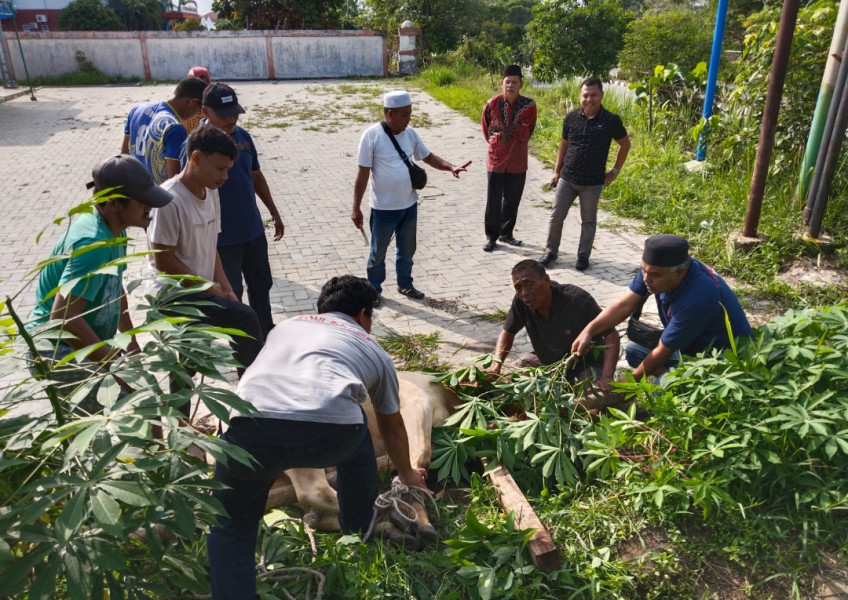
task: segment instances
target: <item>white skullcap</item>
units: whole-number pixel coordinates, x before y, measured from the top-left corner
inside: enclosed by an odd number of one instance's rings
[[[385,108],[399,108],[412,105],[411,98],[408,92],[400,90],[401,91],[395,91],[389,92],[384,95],[383,104]]]

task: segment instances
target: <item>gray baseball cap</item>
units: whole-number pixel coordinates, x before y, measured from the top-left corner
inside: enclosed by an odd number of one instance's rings
[[[93,180],[86,185],[88,189],[94,188],[96,192],[115,187],[114,193],[131,198],[147,206],[156,208],[164,206],[171,202],[172,198],[171,194],[156,184],[151,174],[139,160],[129,155],[120,154],[107,159],[95,166],[92,172]]]

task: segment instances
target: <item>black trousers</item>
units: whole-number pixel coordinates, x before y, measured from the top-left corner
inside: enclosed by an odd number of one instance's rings
[[[250,366],[264,345],[264,339],[258,317],[252,308],[245,304],[205,292],[201,292],[184,296],[181,301],[188,302],[195,300],[203,303],[195,307],[203,313],[203,317],[198,318],[199,322],[209,325],[237,329],[246,333],[250,337],[234,336],[230,344],[234,352],[234,358],[243,366],[237,369],[240,378],[244,370]],[[172,375],[170,381],[170,392],[174,393],[183,387]],[[180,407],[185,416],[190,416],[190,402]],[[194,374],[193,370],[189,367],[188,371]]]
[[[487,172],[488,180],[487,201],[485,215],[485,232],[487,239],[497,240],[499,236],[512,237],[517,219],[518,209],[522,196],[526,178],[526,172],[518,173],[503,173]]]

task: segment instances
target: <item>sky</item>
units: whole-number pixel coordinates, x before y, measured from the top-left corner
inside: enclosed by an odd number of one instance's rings
[[[199,15],[201,16],[207,13],[212,11],[211,7],[213,0],[196,0],[197,4],[197,10]]]

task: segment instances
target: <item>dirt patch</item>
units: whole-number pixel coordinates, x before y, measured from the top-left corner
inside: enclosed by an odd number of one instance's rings
[[[837,286],[848,287],[848,273],[827,261],[820,261],[809,258],[804,258],[795,262],[785,271],[778,275],[778,279],[790,285],[806,284],[817,287]]]

